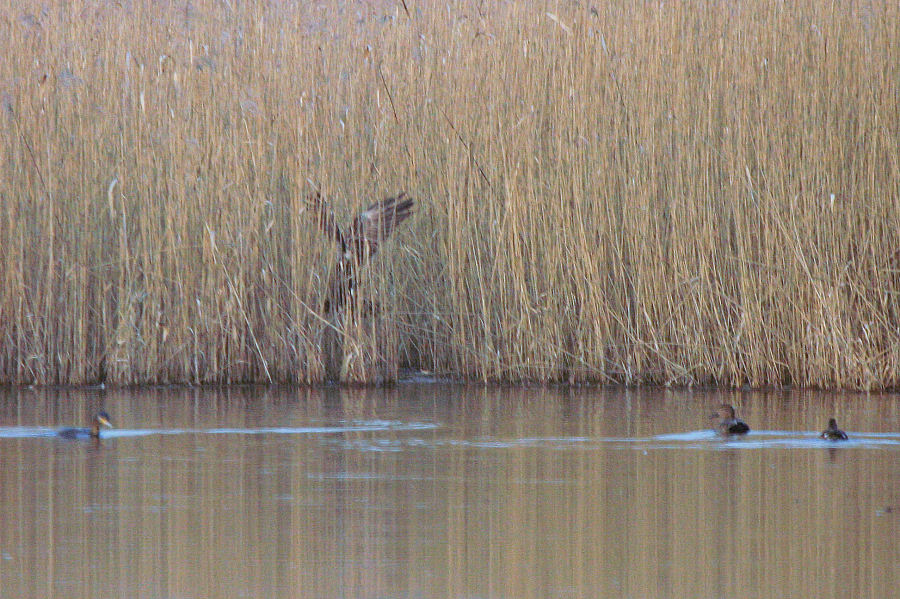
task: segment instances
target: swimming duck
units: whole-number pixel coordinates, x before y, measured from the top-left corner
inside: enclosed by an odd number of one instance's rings
[[[58,436],[68,439],[91,438],[98,439],[100,436],[100,429],[101,425],[112,428],[110,418],[106,411],[101,411],[93,416],[90,428],[70,427],[61,429],[57,432]]]
[[[404,191],[395,197],[389,197],[374,203],[358,215],[347,232],[343,232],[338,224],[332,211],[328,208],[317,191],[309,196],[307,203],[314,211],[320,228],[324,234],[337,243],[339,252],[338,261],[329,277],[328,286],[328,294],[323,307],[326,313],[339,311],[353,294],[355,285],[354,267],[364,267],[377,250],[380,244],[387,240],[396,227],[411,216],[414,201]]]
[[[837,427],[836,418],[830,418],[829,420],[827,429],[822,432],[819,436],[823,439],[832,441],[847,440],[848,438],[847,434],[842,430]]]
[[[720,419],[716,426],[716,431],[721,435],[727,435],[744,434],[748,433],[750,429],[748,425],[741,420],[736,418],[733,406],[729,404],[721,404],[716,411],[711,417]]]

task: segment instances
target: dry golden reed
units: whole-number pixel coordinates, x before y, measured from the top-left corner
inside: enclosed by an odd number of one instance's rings
[[[0,278],[0,381],[9,383],[316,382],[333,370],[346,381],[392,381],[403,365],[474,379],[878,388],[898,386],[900,360],[900,6],[895,2],[738,0],[730,2],[305,2],[5,2],[0,11]],[[359,292],[378,308],[334,317],[322,311],[327,273],[336,253],[305,211],[304,196],[318,188],[344,222],[376,198],[406,190],[417,199],[416,212],[366,270]]]

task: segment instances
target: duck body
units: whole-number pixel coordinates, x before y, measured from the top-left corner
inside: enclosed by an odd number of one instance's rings
[[[734,409],[730,404],[722,404],[712,416],[712,418],[719,418],[719,422],[716,425],[716,432],[722,436],[740,435],[748,433],[750,429],[746,423],[736,417]]]
[[[57,431],[57,436],[66,439],[85,439],[95,437],[92,433],[92,429],[83,427],[66,427]],[[99,430],[96,436],[99,437]]]
[[[720,422],[717,427],[717,430],[720,434],[727,435],[746,434],[751,430],[746,423],[739,419],[731,419],[731,420]]]
[[[842,430],[837,427],[836,419],[832,418],[829,420],[828,427],[819,436],[820,438],[831,441],[849,440],[847,434]]]
[[[81,427],[69,427],[63,428],[57,431],[57,436],[66,439],[76,440],[77,439],[98,439],[100,436],[100,425],[112,428],[112,426],[109,415],[103,410],[95,415],[92,419],[91,427],[87,428]]]

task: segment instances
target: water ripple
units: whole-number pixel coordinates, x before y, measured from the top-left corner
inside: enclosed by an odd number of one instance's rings
[[[478,439],[429,439],[415,438],[389,439],[344,439],[328,441],[342,448],[362,451],[391,452],[429,448],[437,449],[451,447],[457,447],[489,450],[534,449],[569,451],[586,451],[603,449],[648,451],[655,450],[704,450],[713,451],[725,449],[808,449],[827,448],[900,449],[900,433],[852,433],[848,441],[837,442],[820,439],[817,431],[755,431],[746,436],[723,438],[710,429],[649,437],[527,437],[515,439],[482,438]]]
[[[206,428],[175,428],[159,429],[155,428],[139,429],[120,428],[104,430],[100,433],[103,439],[139,437],[158,435],[206,434],[217,435],[326,435],[359,432],[412,431],[432,430],[440,427],[438,424],[425,422],[408,422],[385,420],[373,420],[369,421],[353,421],[331,426],[279,427],[246,428],[236,427]],[[57,429],[46,427],[31,427],[13,426],[11,427],[0,427],[0,438],[37,438],[56,437]]]

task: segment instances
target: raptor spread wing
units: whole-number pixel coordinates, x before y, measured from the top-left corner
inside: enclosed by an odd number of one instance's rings
[[[350,229],[347,240],[348,244],[356,254],[357,262],[363,263],[376,252],[381,243],[387,240],[396,227],[411,216],[414,200],[408,197],[406,193],[402,192],[397,196],[384,199],[373,204],[357,216]]]
[[[326,205],[319,192],[312,192],[307,199],[307,204],[314,212],[318,225],[324,234],[328,237],[335,240],[340,247],[342,252],[346,251],[346,240],[335,218],[334,214]]]

